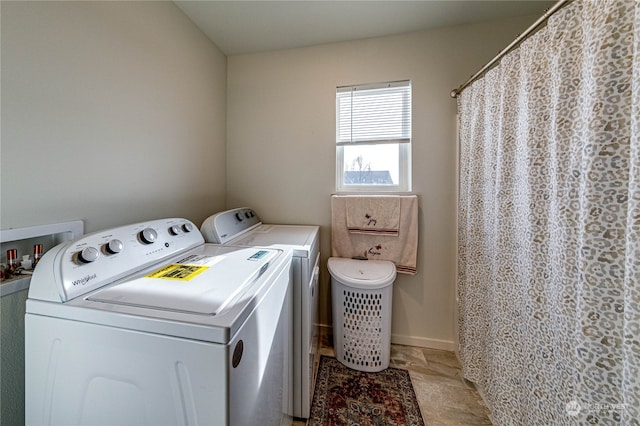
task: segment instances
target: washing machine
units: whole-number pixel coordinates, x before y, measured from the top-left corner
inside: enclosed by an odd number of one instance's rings
[[[290,367],[292,305],[291,268],[292,250],[285,248],[258,248],[206,244],[198,228],[186,219],[170,218],[129,225],[87,235],[49,250],[35,269],[31,282],[25,317],[26,425],[196,425],[278,425],[291,423],[288,408],[291,404]]]
[[[244,207],[216,213],[205,220],[201,227],[201,232],[207,242],[225,245],[229,244],[242,246],[267,247],[293,250],[292,270],[293,304],[293,417],[308,419],[315,383],[316,363],[318,359],[319,340],[318,323],[319,289],[319,263],[320,259],[319,240],[319,226],[263,224],[255,211],[250,208]]]

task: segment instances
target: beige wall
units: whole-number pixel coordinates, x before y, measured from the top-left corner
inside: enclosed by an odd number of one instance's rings
[[[395,284],[393,299],[392,340],[398,343],[454,349],[455,272],[456,268],[456,196],[457,192],[456,107],[448,93],[478,69],[532,22],[536,16],[477,25],[448,28],[374,39],[265,53],[229,57],[227,95],[227,207],[247,205],[256,209],[265,222],[322,225],[322,323],[330,324],[330,298],[326,260],[330,251],[330,195],[335,191],[335,87],[343,85],[405,79],[413,80],[413,191],[420,197],[420,223],[418,274],[414,276],[400,276]]]
[[[183,216],[199,222],[211,212],[225,208],[226,174],[226,57],[170,2],[15,2],[1,1],[1,161],[0,224],[3,229],[83,219],[87,232],[158,217]],[[1,297],[1,424],[24,424],[24,315],[27,290]]]
[[[454,340],[456,173],[455,104],[448,94],[532,22],[535,17],[435,30],[353,42],[227,58],[170,2],[1,2],[1,189],[0,224],[3,229],[83,218],[87,232],[156,217],[184,216],[198,223],[212,212],[243,205],[254,207],[266,222],[321,225],[323,257],[322,322],[330,324],[329,287],[326,259],[329,254],[330,224],[329,195],[334,191],[335,161],[335,86],[410,78],[413,83],[413,192],[420,196],[419,274],[399,277],[394,288],[392,339],[398,343],[451,348]]]
[[[174,216],[190,218],[198,223],[209,214],[225,207],[226,175],[226,57],[188,19],[172,2],[2,2],[1,6],[1,225],[2,229],[79,219],[84,220],[87,232],[148,219]]]

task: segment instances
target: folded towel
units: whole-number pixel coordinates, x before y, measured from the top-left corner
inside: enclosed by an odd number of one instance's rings
[[[396,265],[397,273],[416,274],[418,233],[418,209],[417,196],[399,196],[400,204],[398,235],[394,236],[374,233],[363,234],[349,232],[347,225],[347,210],[346,201],[350,196],[333,195],[331,199],[332,219],[332,256],[348,258],[355,257],[366,257],[371,259],[392,261]]]
[[[386,235],[397,236],[398,232],[400,216],[400,197],[396,196],[350,196],[345,198],[346,208],[346,221],[349,232],[376,235]]]

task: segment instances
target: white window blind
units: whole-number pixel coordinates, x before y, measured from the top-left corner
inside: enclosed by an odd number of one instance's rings
[[[411,90],[410,81],[386,82],[385,83],[338,87],[336,93],[337,120],[336,124],[337,134],[336,141],[337,145],[356,144],[400,143],[411,142]]]

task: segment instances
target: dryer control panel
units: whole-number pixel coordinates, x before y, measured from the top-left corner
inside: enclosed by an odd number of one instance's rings
[[[85,235],[75,240],[61,244],[45,253],[34,272],[30,285],[29,298],[57,302],[63,302],[73,299],[151,265],[204,243],[204,239],[196,226],[187,219],[169,218],[129,225]]]
[[[205,220],[201,227],[201,231],[207,243],[224,244],[230,240],[239,236],[249,231],[262,224],[257,214],[250,208],[243,207],[216,213]]]

